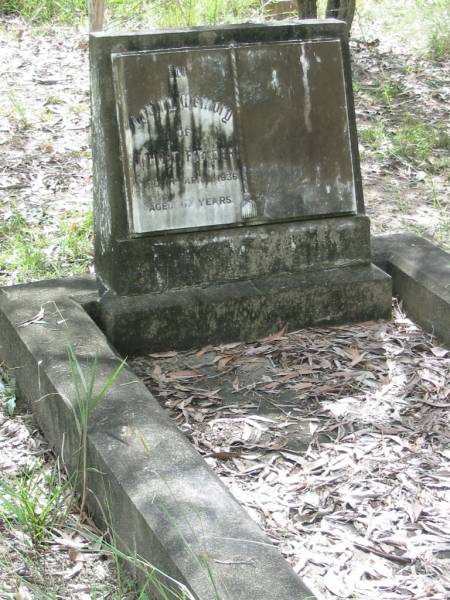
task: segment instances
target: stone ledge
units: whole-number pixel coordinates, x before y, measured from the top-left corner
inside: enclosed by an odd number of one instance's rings
[[[373,261],[393,277],[393,291],[403,302],[405,308],[411,316],[415,320],[425,329],[442,340],[445,344],[450,345],[450,254],[445,252],[428,241],[414,234],[408,233],[373,236],[372,241]]]
[[[370,264],[370,231],[368,217],[359,215],[350,217],[325,218],[316,220],[230,228],[196,232],[195,236],[185,233],[175,233],[168,235],[153,235],[117,241],[113,260],[101,272],[105,285],[120,295],[135,295],[160,292],[192,286],[207,285],[248,279],[286,272],[299,272],[306,269],[319,269],[352,264]]]
[[[325,325],[390,317],[391,303],[391,282],[389,277],[373,265],[344,267],[258,278],[206,287],[195,287],[163,293],[137,296],[118,296],[111,294],[104,295],[96,307],[95,319],[114,346],[124,353],[137,353],[143,351],[158,351],[187,349],[208,344],[240,340],[251,341],[270,334],[286,325],[292,330],[312,325]]]
[[[124,368],[93,416],[88,442],[89,472],[88,488],[96,495],[88,498],[89,509],[100,519],[106,514],[124,552],[138,554],[190,588],[197,599],[211,600],[217,597],[202,561],[206,557],[221,597],[245,600],[299,600],[314,597],[276,549],[234,499],[192,446],[170,421],[166,413],[129,368]],[[120,363],[120,359],[111,348],[107,340],[81,306],[84,301],[90,303],[95,292],[95,281],[87,279],[46,282],[0,289],[0,356],[15,372],[20,391],[30,403],[39,425],[53,447],[72,471],[76,467],[78,440],[73,414],[61,397],[74,398],[67,351],[68,338],[72,341],[77,357],[82,363],[97,356],[97,383],[99,387],[105,383]],[[31,323],[42,308],[43,318]]]

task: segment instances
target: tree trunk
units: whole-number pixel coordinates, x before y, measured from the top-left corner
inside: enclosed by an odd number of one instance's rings
[[[304,19],[313,18],[317,18],[317,0],[297,0],[298,14],[299,18]]]
[[[356,0],[327,0],[326,17],[329,18],[334,18],[342,20],[346,22],[349,30],[350,31],[354,16],[355,12],[356,4]]]
[[[90,31],[101,31],[103,27],[104,11],[104,0],[89,0],[88,5],[89,23],[90,27]]]

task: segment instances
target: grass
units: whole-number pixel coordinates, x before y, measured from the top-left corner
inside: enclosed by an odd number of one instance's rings
[[[400,127],[394,134],[392,138],[392,154],[405,158],[411,158],[417,161],[424,162],[434,149],[445,150],[450,150],[450,137],[446,131],[442,128],[433,128],[429,124],[411,119],[407,119],[402,123]]]
[[[140,578],[145,581],[141,586],[133,585],[139,589],[137,597],[140,600],[146,600],[150,597],[153,598],[155,590],[161,600],[195,600],[193,596],[185,585],[169,576],[148,561],[137,555],[133,555],[128,552],[123,552],[119,548],[123,544],[114,533],[111,533],[111,543],[103,540],[102,545],[104,549],[110,552],[116,566],[116,571],[118,579],[121,583],[120,587],[125,588],[129,587],[129,576],[122,572],[124,566],[137,573],[140,573]]]
[[[429,57],[435,60],[439,60],[444,59],[450,55],[450,8],[448,0],[416,0],[419,12],[425,23],[428,44],[427,53]]]
[[[221,23],[228,23],[245,20],[256,13],[260,6],[260,2],[255,0],[160,0],[153,4],[158,25],[162,27],[173,27],[201,25],[215,25]]]
[[[55,465],[50,468],[39,466],[24,470],[9,479],[0,479],[0,520],[12,534],[6,537],[0,528],[0,565],[3,575],[0,585],[1,598],[25,598],[29,592],[37,599],[48,600],[66,597],[64,577],[52,578],[53,567],[49,570],[45,563],[45,545],[53,542],[54,537],[69,528],[67,521],[74,497],[71,489],[75,482],[66,480]],[[125,545],[111,532],[109,542],[77,521],[74,530],[91,543],[91,551],[105,553],[111,556],[115,565],[115,582],[105,582],[105,594],[93,588],[91,598],[106,597],[116,600],[122,600],[133,592],[133,599],[148,600],[156,594],[163,600],[194,600],[186,586],[167,575],[151,563],[138,556],[119,549]],[[73,412],[80,441],[80,458],[79,469],[82,479],[82,492],[80,508],[76,509],[82,513],[86,498],[87,450],[87,436],[92,414],[114,383],[124,364],[124,360],[102,386],[98,389],[96,358],[86,365],[81,364],[71,343],[68,343],[68,353],[75,398],[73,402],[65,401]],[[140,574],[141,585],[122,570],[125,565]],[[26,578],[16,572],[18,563],[27,573]],[[4,582],[13,580],[19,591],[13,589]],[[4,401],[6,383],[0,389]],[[116,587],[112,590],[111,583]]]
[[[424,168],[429,168],[425,162],[434,150],[450,151],[450,137],[444,128],[434,128],[427,123],[410,118],[405,118],[395,130],[390,130],[380,121],[360,130],[360,137],[361,143],[382,158],[388,159],[397,158],[405,159],[420,165]],[[445,161],[441,164],[445,169]],[[437,165],[433,165],[434,171]]]
[[[57,519],[56,515],[59,508],[61,508],[68,490],[68,484],[61,481],[58,471],[54,469],[47,472],[42,469],[33,469],[29,471],[24,471],[11,481],[0,479],[0,518],[11,528],[18,528],[28,536],[32,544],[41,544],[50,534],[51,529],[56,525]]]
[[[4,365],[0,363],[0,403],[8,416],[13,416],[16,408],[16,383],[15,378],[11,377]]]
[[[69,340],[68,347],[68,353],[72,382],[75,394],[74,400],[63,398],[73,414],[79,438],[79,451],[80,455],[78,471],[81,475],[81,483],[82,493],[79,511],[83,512],[85,506],[87,493],[87,475],[89,470],[87,462],[87,440],[92,414],[114,384],[125,363],[125,359],[121,362],[103,385],[96,391],[98,386],[97,375],[97,362],[96,357],[89,363],[83,366],[76,355],[73,345]],[[189,599],[193,600],[192,596],[185,586],[168,576],[155,566],[137,556],[132,556],[119,550],[119,545],[124,545],[113,532],[111,536],[113,542],[107,546],[114,558],[119,579],[121,563],[125,561],[128,565],[144,574],[145,582],[138,597],[144,599],[148,590],[157,591],[161,599],[166,600],[174,599],[178,600]],[[201,564],[213,586],[216,600],[221,600],[216,588],[210,565],[204,559]],[[187,544],[180,531],[176,529],[183,543]]]
[[[83,15],[87,15],[87,0],[0,0],[0,13],[20,15],[29,20],[38,23],[50,22],[55,19],[64,22],[73,22],[78,19]]]
[[[375,22],[386,31],[390,31],[402,41],[411,44],[411,40],[415,40],[414,49],[418,47],[432,59],[441,60],[450,54],[450,12],[448,8],[448,0],[406,0],[394,3],[390,0],[358,0],[355,23],[361,31],[357,31],[357,36],[366,33],[369,22]],[[108,21],[116,22],[131,21],[139,26],[148,25],[163,27],[173,27],[216,24],[232,22],[242,22],[261,12],[261,2],[257,0],[106,0],[105,5]],[[0,0],[0,14],[11,14],[20,15],[33,23],[77,23],[87,18],[87,0]],[[322,0],[318,0],[318,15],[324,16],[326,2]],[[418,45],[416,40],[423,40]]]
[[[403,46],[416,54],[420,54],[435,60],[441,60],[450,54],[450,14],[448,0],[403,0],[399,2],[392,2],[392,0],[358,0],[357,9],[353,30],[356,37],[372,39],[377,36],[377,31],[382,31],[390,36],[399,46]]]
[[[73,413],[78,434],[80,446],[79,450],[80,454],[79,469],[81,473],[82,483],[82,494],[80,508],[80,512],[83,512],[86,500],[87,486],[87,438],[92,414],[116,380],[126,361],[124,359],[98,391],[94,390],[97,386],[97,360],[95,356],[91,363],[84,368],[79,361],[75,353],[72,343],[69,340],[68,347],[68,354],[75,396],[75,401],[71,401],[67,398],[63,398]]]
[[[365,98],[372,99],[377,103],[381,102],[391,111],[392,111],[394,99],[398,98],[405,93],[405,89],[401,82],[393,81],[388,79],[376,81],[370,84],[364,84],[360,82],[354,82],[353,89],[355,93],[361,93]]]
[[[26,113],[24,105],[17,97],[15,93],[12,91],[8,93],[8,98],[10,103],[11,109],[9,112],[7,110],[6,114],[9,114],[16,123],[19,131],[22,132],[30,128],[30,123]]]
[[[19,283],[42,278],[54,278],[86,271],[91,260],[93,219],[91,210],[87,215],[80,216],[76,213],[68,213],[55,231],[44,231],[42,224],[30,224],[21,214],[14,210],[0,227],[0,284],[7,282],[7,275],[13,273],[15,281]]]
[[[107,14],[114,20],[123,20],[130,19],[135,21],[138,15],[141,19],[150,19],[161,27],[171,27],[190,26],[200,24],[215,24],[243,20],[250,16],[260,5],[259,0],[111,0],[105,2]],[[21,15],[26,19],[36,23],[46,23],[56,21],[71,23],[79,22],[87,16],[87,0],[0,0],[0,13]]]

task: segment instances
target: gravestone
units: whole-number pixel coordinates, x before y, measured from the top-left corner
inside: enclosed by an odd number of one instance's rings
[[[202,343],[257,337],[286,324],[291,328],[389,316],[391,293],[389,278],[370,263],[369,223],[364,210],[352,95],[346,25],[338,21],[305,21],[292,25],[246,25],[133,34],[91,34],[91,65],[94,175],[95,265],[103,296],[96,309],[96,317],[116,346],[136,349],[186,347]]]

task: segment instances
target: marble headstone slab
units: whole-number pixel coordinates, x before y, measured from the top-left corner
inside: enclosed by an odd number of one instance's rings
[[[357,212],[341,44],[339,39],[229,44],[225,46],[112,53],[112,61],[115,98],[120,137],[120,149],[126,188],[129,231],[133,234],[223,225],[272,222],[316,216],[348,214]]]

